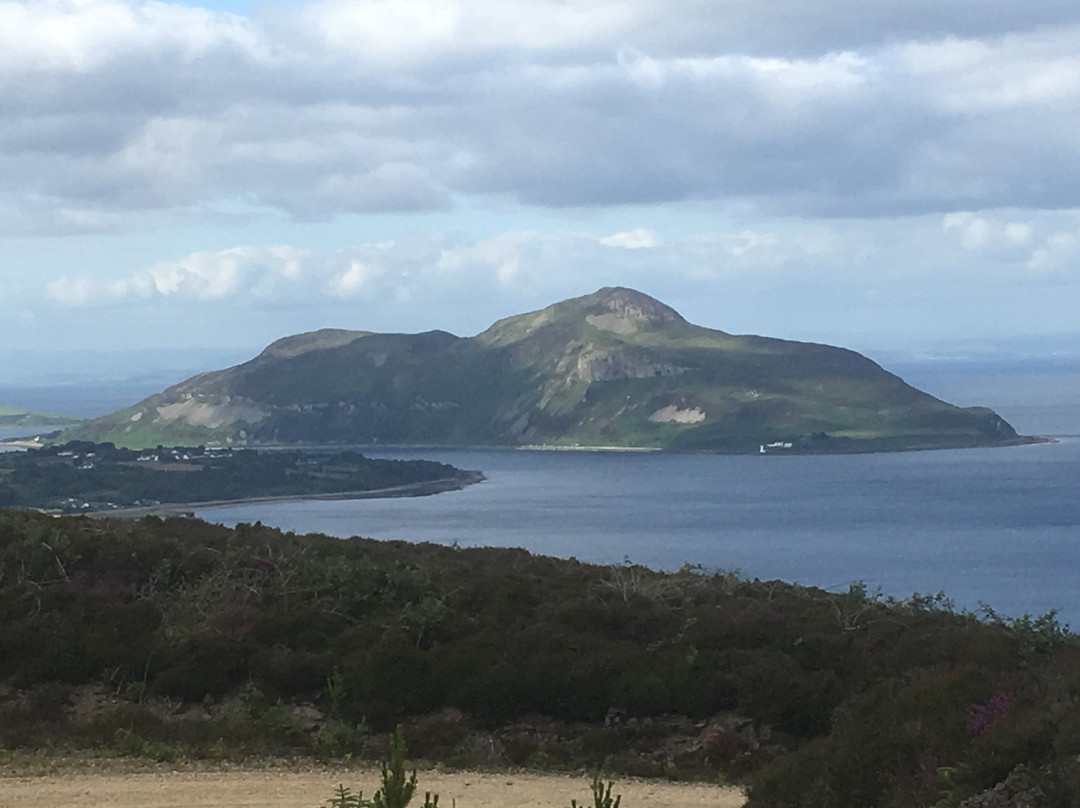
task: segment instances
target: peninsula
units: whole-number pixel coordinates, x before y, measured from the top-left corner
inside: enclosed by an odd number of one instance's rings
[[[431,461],[373,459],[350,450],[257,452],[252,450],[197,447],[162,447],[140,451],[118,448],[109,443],[74,442],[0,455],[0,507],[19,507],[46,511],[55,514],[84,513],[138,518],[147,514],[184,512],[249,503],[264,503],[298,499],[355,499],[379,497],[418,496],[459,489],[484,479],[482,474]]]
[[[0,406],[0,428],[21,428],[34,429],[40,427],[50,427],[54,428],[79,423],[81,418],[53,413],[46,413],[31,411],[20,408]]]

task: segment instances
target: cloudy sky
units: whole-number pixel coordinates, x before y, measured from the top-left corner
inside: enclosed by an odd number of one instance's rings
[[[106,0],[0,0],[0,373],[43,351],[105,353],[134,346],[179,352],[254,351],[278,336],[328,326],[387,331],[445,330],[471,336],[496,319],[609,285],[633,286],[673,305],[692,321],[729,331],[824,341],[888,355],[942,355],[1020,347],[1080,354],[1080,6],[1066,0],[541,0],[213,0],[201,4]]]

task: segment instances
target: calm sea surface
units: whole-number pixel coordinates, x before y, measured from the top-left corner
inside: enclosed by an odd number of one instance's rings
[[[287,503],[205,511],[199,516],[230,525],[258,520],[287,530],[477,546],[519,546],[534,552],[598,562],[634,562],[669,570],[687,563],[742,571],[745,576],[794,581],[842,591],[855,579],[895,596],[944,591],[961,607],[976,609],[981,601],[1010,616],[1058,609],[1063,619],[1080,627],[1080,439],[1066,438],[1057,443],[997,449],[815,457],[731,456],[580,452],[432,450],[379,453],[372,456],[425,457],[484,472],[489,480],[460,491],[425,498]]]

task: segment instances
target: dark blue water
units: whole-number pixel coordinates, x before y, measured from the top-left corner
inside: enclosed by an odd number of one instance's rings
[[[484,471],[489,481],[461,491],[425,498],[287,503],[206,511],[200,516],[227,524],[259,521],[288,530],[483,546],[521,546],[538,553],[609,563],[631,561],[670,570],[686,563],[737,570],[749,577],[789,580],[843,591],[855,579],[895,597],[944,591],[961,607],[976,609],[982,601],[1011,616],[1058,609],[1064,619],[1080,627],[1080,440],[1066,439],[1058,443],[998,449],[845,456],[781,457],[515,451],[402,451],[380,456],[426,457]]]

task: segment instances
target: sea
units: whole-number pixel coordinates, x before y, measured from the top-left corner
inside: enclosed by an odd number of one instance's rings
[[[689,564],[704,571],[725,570],[764,580],[780,579],[843,593],[855,582],[886,599],[943,593],[960,609],[992,608],[996,613],[1016,617],[1056,611],[1059,620],[1080,630],[1080,365],[993,367],[933,363],[897,370],[910,383],[957,404],[992,406],[1022,433],[1047,436],[1047,443],[1000,448],[834,456],[736,456],[625,452],[445,449],[368,451],[369,456],[433,459],[484,472],[486,481],[459,491],[425,497],[375,500],[296,501],[200,511],[199,517],[229,525],[258,521],[287,531],[439,543],[461,547],[512,546],[538,553],[608,564],[640,564],[669,571]]]

